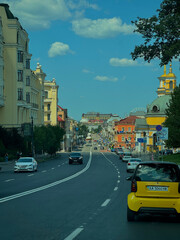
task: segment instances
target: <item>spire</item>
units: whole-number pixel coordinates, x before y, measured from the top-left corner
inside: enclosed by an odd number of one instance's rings
[[[164,65],[164,75],[166,75],[166,65]]]
[[[170,63],[170,68],[169,73],[172,73],[172,63]]]

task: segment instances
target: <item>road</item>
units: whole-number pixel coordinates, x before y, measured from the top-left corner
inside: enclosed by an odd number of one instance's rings
[[[115,153],[109,153],[94,151],[90,154],[89,148],[83,150],[84,161],[83,165],[68,165],[68,153],[61,154],[59,158],[39,164],[38,172],[32,173],[22,173],[6,172],[0,174],[0,240],[70,240],[74,239],[79,240],[164,240],[168,239],[178,240],[180,236],[180,223],[177,223],[173,217],[139,217],[136,222],[127,222],[126,217],[127,196],[130,191],[130,182],[126,181],[126,177],[132,174],[126,173],[126,163],[122,163]]]

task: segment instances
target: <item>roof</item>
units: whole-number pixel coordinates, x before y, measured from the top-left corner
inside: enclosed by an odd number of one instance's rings
[[[58,122],[63,122],[64,121],[59,115],[57,118]]]
[[[159,115],[157,114],[165,115],[165,111],[168,107],[169,102],[171,98],[171,95],[162,95],[164,96],[160,96],[154,100],[151,104],[147,105],[147,116],[148,114]]]
[[[130,116],[124,119],[119,120],[121,121],[116,122],[116,125],[129,125],[127,124],[131,125],[130,124],[133,125],[135,124],[136,119],[138,119],[138,117],[136,116]]]
[[[7,18],[10,19],[17,19],[19,18],[15,17],[14,16],[10,10],[9,9],[9,5],[4,3],[0,3],[0,6],[4,7],[6,12]]]
[[[61,106],[57,105],[57,107],[63,111],[64,110]]]

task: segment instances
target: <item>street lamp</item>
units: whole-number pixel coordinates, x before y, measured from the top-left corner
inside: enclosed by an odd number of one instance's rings
[[[33,116],[31,116],[31,130],[32,144],[32,157],[34,157],[34,140],[33,127],[34,127],[33,120]]]

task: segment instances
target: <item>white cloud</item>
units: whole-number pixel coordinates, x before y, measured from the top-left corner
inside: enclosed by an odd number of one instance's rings
[[[87,69],[83,69],[82,72],[85,73],[90,74],[88,73],[92,74],[93,72]]]
[[[69,0],[67,1],[67,5],[68,5],[70,9],[75,9],[88,8],[96,10],[97,10],[100,8],[96,5],[98,4],[90,4],[89,1],[83,0]]]
[[[40,1],[34,0],[5,0],[4,2],[8,3],[10,5],[10,9],[16,17],[18,17],[20,22],[24,28],[38,29],[43,28],[49,28],[51,23],[51,21],[58,20],[67,20],[71,15],[71,14],[64,0],[44,0]]]
[[[113,17],[115,18],[107,19],[100,19],[94,20],[88,19],[86,18],[72,21],[72,28],[74,32],[78,35],[89,38],[109,38],[114,37],[119,34],[132,34],[134,29],[134,26],[132,25],[127,25],[126,23],[122,24],[122,20],[119,18]]]
[[[118,80],[118,78],[117,77],[113,77],[101,76],[97,75],[99,76],[97,76],[93,79],[104,82],[106,81],[117,82]]]
[[[138,64],[138,62],[136,61],[131,60],[133,59],[121,58],[123,59],[115,58],[111,58],[109,61],[110,65],[117,67],[132,66],[137,66]]]
[[[53,57],[60,55],[60,56],[65,55],[69,53],[73,53],[70,49],[69,45],[65,44],[61,42],[54,42],[51,46],[51,47],[48,52],[48,56],[52,58]]]

